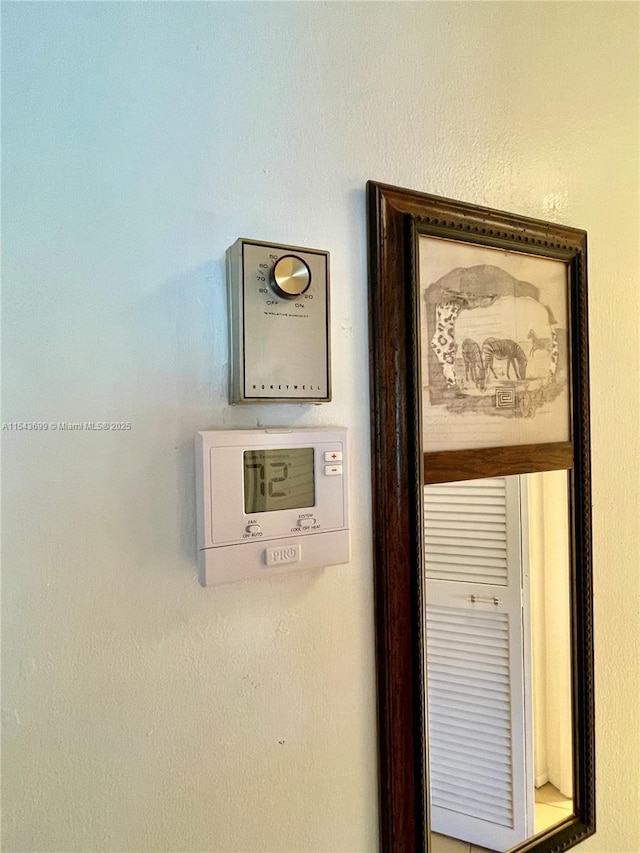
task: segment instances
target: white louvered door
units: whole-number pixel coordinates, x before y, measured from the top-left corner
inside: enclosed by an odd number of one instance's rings
[[[532,835],[534,787],[531,754],[530,704],[531,700],[528,632],[528,583],[523,583],[526,527],[520,522],[524,483],[517,476],[426,486],[424,491],[425,553],[427,584],[427,657],[431,816],[432,830],[497,851],[505,851]]]

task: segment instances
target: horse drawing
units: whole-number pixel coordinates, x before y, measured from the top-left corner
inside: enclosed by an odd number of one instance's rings
[[[494,359],[503,360],[507,360],[506,376],[510,378],[509,368],[513,366],[516,379],[525,379],[527,363],[527,358],[521,347],[514,341],[510,339],[505,339],[487,338],[482,345],[482,358],[485,370],[490,370],[496,380],[498,378],[493,366]]]
[[[482,358],[482,353],[479,345],[473,340],[469,338],[464,338],[462,345],[462,354],[465,370],[465,380],[468,381],[470,376],[477,388],[484,391],[486,373]]]
[[[533,357],[534,353],[538,350],[542,350],[551,354],[553,347],[553,343],[551,338],[539,338],[533,329],[530,329],[527,337],[531,341],[531,345],[529,357]]]

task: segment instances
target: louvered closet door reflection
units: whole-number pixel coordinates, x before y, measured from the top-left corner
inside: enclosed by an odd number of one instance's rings
[[[528,759],[530,748],[525,721],[530,693],[525,684],[525,655],[529,644],[524,642],[522,595],[522,538],[520,482],[518,476],[427,486],[424,492],[425,550],[427,585],[427,651],[431,816],[432,830],[499,851],[507,850],[533,833],[533,780]]]

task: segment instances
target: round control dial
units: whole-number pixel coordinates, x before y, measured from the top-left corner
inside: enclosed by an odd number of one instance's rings
[[[309,267],[303,259],[295,255],[284,255],[277,260],[272,271],[272,286],[277,295],[286,298],[293,299],[305,292],[311,284],[311,272]]]

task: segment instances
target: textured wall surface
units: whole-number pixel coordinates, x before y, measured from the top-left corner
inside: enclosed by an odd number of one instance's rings
[[[486,3],[140,3],[6,3],[3,7],[3,135],[4,421],[125,421],[133,425],[127,432],[4,432],[3,842],[6,853],[208,851],[376,851],[378,843],[375,684],[370,521],[365,181],[373,179],[588,228],[590,259],[599,831],[582,849],[599,853],[637,853],[640,749],[639,691],[638,469],[638,5],[634,3]],[[342,567],[220,589],[201,590],[195,579],[193,434],[199,429],[259,425],[345,424],[352,432],[352,562]],[[331,405],[230,409],[228,403],[223,252],[239,236],[327,248],[332,254],[334,401]]]

